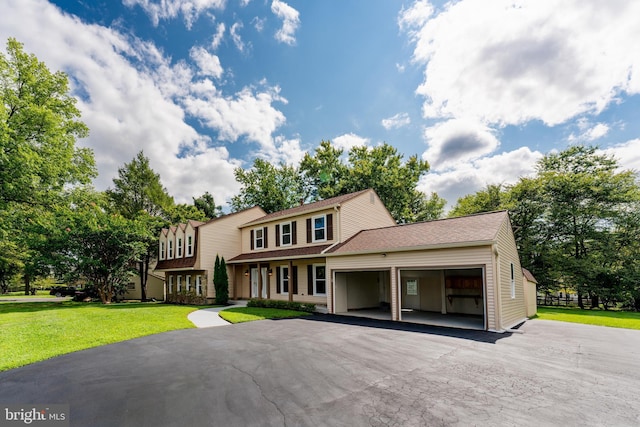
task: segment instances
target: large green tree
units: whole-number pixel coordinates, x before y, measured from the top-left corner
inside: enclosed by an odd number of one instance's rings
[[[198,197],[193,197],[193,204],[197,210],[203,213],[206,219],[210,219],[215,218],[222,215],[222,207],[216,204],[213,196],[209,192],[205,192],[204,194]]]
[[[82,123],[75,99],[70,95],[68,79],[65,73],[51,71],[33,55],[25,52],[21,43],[10,37],[7,43],[6,54],[0,52],[0,136],[0,219],[0,247],[5,249],[0,257],[0,262],[12,271],[17,267],[21,269],[25,282],[25,293],[29,293],[29,284],[32,277],[48,270],[40,267],[33,261],[40,256],[29,244],[43,237],[30,233],[29,224],[39,221],[38,217],[45,216],[59,204],[64,203],[63,190],[69,186],[88,183],[96,174],[92,150],[76,147],[76,139],[88,136],[88,128]]]
[[[138,273],[141,285],[141,299],[146,301],[147,289],[147,281],[150,265],[155,258],[158,251],[158,243],[157,238],[163,226],[166,226],[174,208],[174,201],[160,181],[160,175],[154,172],[148,159],[141,150],[133,159],[118,170],[118,177],[113,179],[114,187],[106,191],[114,210],[127,219],[135,221],[145,227],[151,237],[144,242],[145,248],[144,254],[140,257],[138,265]]]

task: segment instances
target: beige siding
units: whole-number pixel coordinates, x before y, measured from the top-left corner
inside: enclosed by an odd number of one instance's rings
[[[498,257],[500,276],[500,294],[499,298],[500,302],[500,329],[509,328],[526,319],[526,311],[524,299],[524,290],[521,285],[523,281],[523,276],[516,245],[509,220],[505,220],[498,234]],[[512,298],[511,286],[511,264],[513,264],[515,287],[515,298]]]
[[[211,298],[215,296],[215,292],[213,284],[213,271],[216,254],[228,260],[240,254],[241,253],[240,236],[239,226],[243,224],[265,215],[261,208],[253,208],[248,210],[226,216],[198,227],[198,244],[196,264],[193,270],[204,270],[203,285],[206,285],[207,291],[207,297]],[[232,267],[228,266],[228,273],[230,281],[230,287],[229,292],[232,296],[233,286],[233,282]]]
[[[537,312],[537,288],[536,283],[530,281],[523,277],[523,288],[526,310],[526,316],[529,317],[534,316]]]
[[[341,241],[347,240],[361,230],[379,228],[397,225],[394,220],[382,202],[374,191],[371,190],[343,203],[340,209],[340,233]]]

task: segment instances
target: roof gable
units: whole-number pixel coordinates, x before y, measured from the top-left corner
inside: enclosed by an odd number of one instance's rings
[[[337,254],[401,250],[408,250],[433,246],[458,245],[462,246],[484,242],[489,245],[496,240],[500,228],[509,215],[506,211],[499,211],[454,218],[414,223],[361,231],[348,240],[327,252]]]

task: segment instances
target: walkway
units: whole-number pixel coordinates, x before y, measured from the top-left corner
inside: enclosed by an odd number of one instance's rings
[[[233,307],[245,307],[248,301],[243,301],[241,300],[233,301],[229,300],[229,305],[198,310],[193,312],[188,315],[188,319],[198,328],[204,328],[228,325],[230,324],[218,315],[219,311]]]

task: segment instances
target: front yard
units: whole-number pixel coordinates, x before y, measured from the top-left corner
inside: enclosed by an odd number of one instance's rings
[[[153,334],[179,329],[193,328],[195,326],[186,318],[189,313],[200,308],[192,306],[178,306],[156,303],[126,303],[109,305],[66,302],[48,302],[32,303],[0,303],[0,371],[6,370],[76,351]]]
[[[603,326],[632,329],[640,329],[640,313],[637,312],[593,310],[584,310],[573,308],[560,308],[538,307],[537,312],[537,318],[545,320],[552,320],[575,323],[579,323]]]

